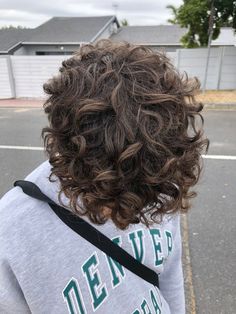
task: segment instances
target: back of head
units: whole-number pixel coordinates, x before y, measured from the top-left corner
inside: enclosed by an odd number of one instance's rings
[[[52,168],[52,174],[60,178],[61,190],[71,201],[71,206],[78,215],[87,215],[94,223],[103,223],[110,219],[121,229],[127,228],[129,224],[142,222],[148,225],[153,222],[159,222],[164,214],[171,214],[178,211],[183,212],[189,208],[188,200],[196,194],[189,189],[198,181],[201,168],[200,163],[201,152],[208,143],[203,137],[202,130],[201,104],[197,103],[194,96],[199,87],[198,79],[190,79],[186,76],[181,76],[163,53],[153,51],[147,48],[126,43],[113,43],[108,40],[103,40],[93,45],[85,45],[71,58],[63,62],[59,75],[51,79],[44,86],[44,90],[49,96],[45,104],[45,111],[48,115],[49,127],[43,129],[45,145]],[[198,128],[196,124],[196,117],[200,117]],[[84,206],[78,206],[78,197]]]

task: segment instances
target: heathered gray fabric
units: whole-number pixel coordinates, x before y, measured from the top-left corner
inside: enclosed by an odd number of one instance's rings
[[[136,258],[140,258],[145,265],[160,273],[160,290],[108,259],[105,254],[89,243],[68,227],[57,217],[47,204],[31,198],[23,193],[20,187],[16,187],[7,193],[0,202],[0,314],[24,314],[31,313],[38,314],[95,313],[140,313],[185,314],[181,256],[181,242],[179,224],[179,216],[168,218],[160,225],[153,226],[148,229],[141,224],[129,226],[128,230],[122,231],[116,228],[111,221],[102,226],[94,226],[103,233],[115,241]],[[36,183],[53,201],[58,201],[58,182],[50,183],[48,179],[50,172],[50,164],[45,162],[30,174],[26,179]],[[65,197],[63,202],[69,201]],[[140,247],[143,242],[143,251]]]

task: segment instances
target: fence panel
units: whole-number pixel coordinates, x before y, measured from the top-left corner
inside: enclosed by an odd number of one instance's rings
[[[14,94],[12,90],[11,80],[9,66],[9,56],[1,56],[0,59],[0,99],[10,98],[14,97]]]
[[[50,78],[57,73],[62,61],[70,57],[71,56],[0,56],[0,98],[23,97],[44,97],[43,84]],[[236,89],[236,47],[213,47],[210,51],[210,58],[206,85],[206,89]],[[198,48],[196,49],[179,49],[175,52],[166,53],[174,64],[181,72],[186,72],[190,77],[197,76],[203,85],[207,55],[207,48]]]
[[[50,78],[57,73],[62,61],[69,56],[61,56],[12,56],[13,74],[15,82],[16,97],[44,97],[43,84]]]
[[[206,84],[206,89],[210,89],[214,90],[219,89],[223,90],[226,89],[236,89],[236,47],[212,47],[210,50],[210,54]],[[178,59],[178,67],[181,72],[186,71],[190,77],[197,76],[199,79],[202,85],[204,81],[205,70],[207,58],[207,48],[198,48],[196,49],[181,49],[177,51]]]
[[[204,77],[207,58],[207,48],[198,48],[196,49],[179,49],[179,68],[180,72],[186,72],[190,77],[197,76],[200,81],[202,86],[204,81]],[[219,48],[211,48],[210,53],[210,57],[208,67],[208,71],[206,85],[206,89],[217,89],[218,75],[220,52]]]
[[[177,57],[176,52],[167,52],[167,55],[171,61],[176,67],[177,65]]]
[[[219,89],[236,89],[236,47],[224,47],[221,70],[221,75],[219,83]]]

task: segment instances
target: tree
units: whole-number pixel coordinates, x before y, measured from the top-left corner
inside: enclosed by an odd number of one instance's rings
[[[173,5],[167,5],[166,8],[171,10],[172,12],[173,17],[172,19],[168,19],[167,22],[173,24],[178,24],[177,19],[177,15],[178,9]]]
[[[124,26],[128,26],[128,22],[127,19],[123,19],[122,21],[121,19],[121,25]]]
[[[172,24],[178,24],[182,27],[188,28],[187,33],[182,37],[181,41],[184,46],[189,48],[203,46],[207,46],[208,42],[209,32],[208,34],[209,26],[209,20],[211,11],[212,3],[214,7],[213,25],[213,29],[212,40],[216,39],[220,33],[220,28],[227,25],[232,27],[236,32],[236,0],[184,0],[184,3],[178,8],[171,6],[166,7],[171,9],[174,16],[174,18],[169,20]]]

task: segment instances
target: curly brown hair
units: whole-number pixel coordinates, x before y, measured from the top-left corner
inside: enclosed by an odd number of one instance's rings
[[[54,174],[59,178],[62,192],[70,199],[70,205],[76,215],[87,215],[92,222],[103,225],[110,218],[118,228],[125,229],[131,224],[142,222],[148,226],[154,222],[160,223],[164,214],[171,214],[178,211],[186,212],[189,207],[189,199],[197,194],[189,189],[198,181],[201,169],[201,152],[208,147],[208,140],[203,138],[202,124],[203,119],[200,113],[203,105],[195,100],[194,96],[199,87],[199,81],[179,74],[165,54],[160,52],[153,52],[150,48],[124,43],[113,43],[108,40],[102,40],[94,44],[83,45],[73,57],[62,62],[59,75],[44,83],[44,90],[49,96],[44,105],[49,121],[49,127],[44,128],[42,133],[52,169],[51,181]],[[104,209],[108,209],[111,216],[104,215]],[[77,205],[79,197],[83,206]]]

